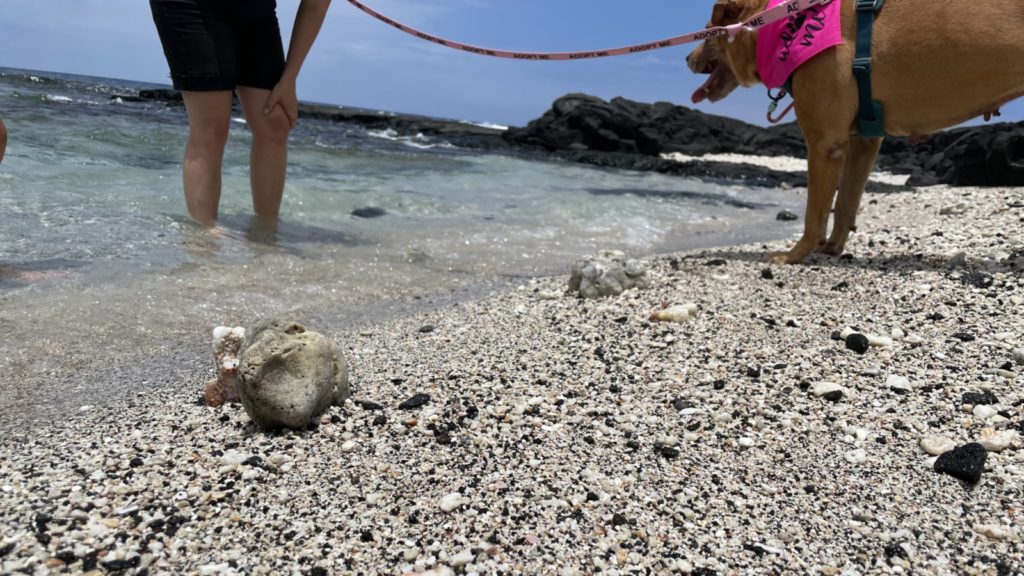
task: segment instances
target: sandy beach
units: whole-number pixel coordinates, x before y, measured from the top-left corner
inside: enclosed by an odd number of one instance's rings
[[[865,197],[858,227],[843,258],[814,257],[804,265],[768,267],[760,261],[766,250],[783,250],[788,243],[745,245],[648,259],[651,288],[610,299],[584,302],[565,293],[567,276],[530,280],[513,290],[352,331],[345,326],[312,326],[340,342],[350,361],[354,397],[307,431],[269,434],[256,431],[239,405],[213,409],[199,403],[201,377],[114,405],[83,407],[51,423],[0,439],[0,573],[238,574],[921,574],[1020,574],[1024,569],[1024,394],[1020,382],[1024,326],[1022,281],[1024,210],[1022,189],[939,188]],[[974,486],[934,470],[935,452],[981,440],[991,447],[979,482]],[[649,315],[665,305],[696,303],[700,314],[686,323],[650,322]],[[838,339],[851,327],[875,344],[861,354]],[[398,406],[420,393],[430,398],[413,409]]]

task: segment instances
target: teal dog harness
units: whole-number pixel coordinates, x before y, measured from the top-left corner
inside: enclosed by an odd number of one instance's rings
[[[885,136],[884,127],[884,110],[880,102],[873,100],[871,80],[871,46],[873,34],[873,26],[875,18],[882,8],[885,0],[857,0],[856,6],[857,18],[856,49],[853,67],[853,72],[858,84],[859,100],[859,107],[857,119],[858,125],[858,136],[866,138],[877,138]]]

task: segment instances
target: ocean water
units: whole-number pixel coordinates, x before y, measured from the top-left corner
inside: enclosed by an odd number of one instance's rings
[[[779,208],[797,209],[803,201],[799,193],[651,174],[610,170],[460,149],[444,141],[321,120],[302,120],[292,135],[288,177],[279,233],[270,239],[251,226],[247,160],[250,137],[241,118],[233,122],[225,160],[220,229],[214,234],[189,222],[182,199],[180,165],[187,130],[184,109],[157,102],[128,102],[115,98],[147,87],[133,82],[0,68],[0,114],[11,132],[7,153],[0,167],[0,421],[20,423],[47,418],[158,386],[205,378],[210,369],[209,332],[217,324],[248,325],[271,316],[289,316],[338,337],[382,318],[481,294],[535,275],[566,274],[572,260],[601,249],[620,249],[636,256],[791,235],[796,229],[773,220]],[[384,216],[365,219],[352,214],[362,208],[383,209]]]

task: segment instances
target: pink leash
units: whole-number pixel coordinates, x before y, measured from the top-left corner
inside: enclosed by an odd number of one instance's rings
[[[575,52],[519,52],[499,50],[475,46],[444,39],[407,26],[377,12],[357,0],[347,0],[353,5],[371,16],[401,31],[424,40],[457,50],[485,56],[523,60],[541,60],[545,61],[576,60],[633,54],[680,45],[726,35],[731,42],[742,30],[756,30],[812,7],[826,5],[833,0],[791,0],[755,15],[746,21],[723,27],[710,27],[703,30],[658,41],[618,48],[603,50]]]

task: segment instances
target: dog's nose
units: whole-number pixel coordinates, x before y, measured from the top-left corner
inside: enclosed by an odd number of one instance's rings
[[[690,63],[692,57],[692,53],[691,53],[687,55],[685,60],[687,64],[691,64]]]

